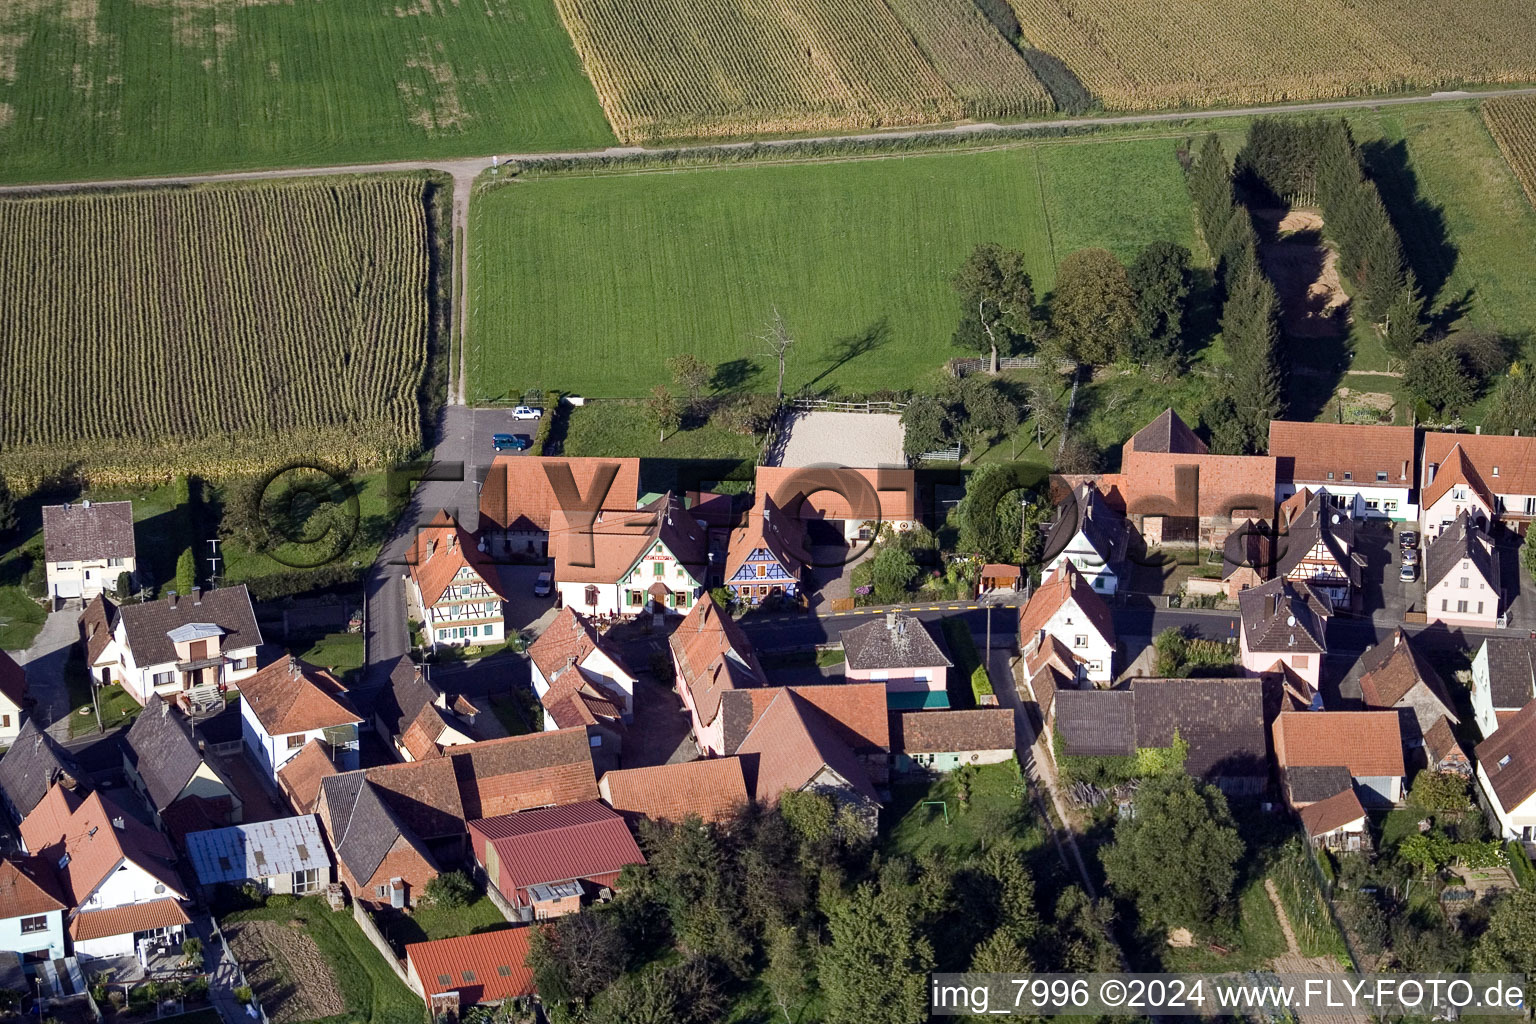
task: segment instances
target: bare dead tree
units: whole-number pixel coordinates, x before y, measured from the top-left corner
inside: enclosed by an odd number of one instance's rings
[[[777,361],[778,373],[777,396],[778,402],[782,404],[784,396],[784,380],[787,357],[795,341],[776,305],[772,309],[772,317],[764,333],[758,336],[760,347],[765,354]]]

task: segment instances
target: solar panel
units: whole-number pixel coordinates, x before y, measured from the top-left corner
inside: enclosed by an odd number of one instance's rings
[[[510,967],[506,965],[500,965],[497,969],[498,975],[502,977],[508,977],[512,974]]]
[[[438,983],[443,986],[448,986],[452,984],[452,980],[450,976],[446,974],[439,974],[437,977]]]
[[[462,973],[463,982],[468,983],[473,983],[475,980],[474,972],[470,970],[464,970]]]

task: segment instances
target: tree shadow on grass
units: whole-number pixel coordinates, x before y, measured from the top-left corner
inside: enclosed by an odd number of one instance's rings
[[[1376,184],[1390,218],[1402,241],[1404,256],[1414,273],[1435,321],[1442,328],[1453,321],[1444,319],[1448,314],[1461,315],[1471,295],[1454,300],[1437,311],[1437,299],[1453,273],[1459,254],[1450,237],[1443,208],[1432,203],[1423,196],[1404,141],[1375,140],[1362,145],[1361,153],[1368,172]]]
[[[708,386],[716,394],[732,394],[744,391],[762,373],[762,367],[749,358],[739,358],[719,364],[715,367]]]
[[[883,347],[889,343],[891,335],[889,317],[881,317],[859,332],[839,339],[835,342],[824,369],[807,383],[806,388],[813,387],[853,360]]]

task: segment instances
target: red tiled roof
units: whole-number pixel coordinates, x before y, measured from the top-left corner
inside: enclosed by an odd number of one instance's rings
[[[867,774],[848,748],[833,735],[823,715],[790,689],[785,689],[775,699],[737,749],[754,796],[759,803],[772,806],[785,791],[800,791],[826,767],[836,772],[856,791],[872,801],[879,802]]]
[[[555,579],[563,583],[614,583],[627,574],[646,554],[653,544],[660,542],[672,556],[702,582],[708,557],[707,532],[682,505],[676,494],[669,492],[642,508],[630,511],[604,511],[590,527],[583,527],[562,512],[554,513],[549,552],[555,560]],[[671,576],[664,583],[677,589],[692,589],[685,581]]]
[[[598,783],[603,799],[616,811],[644,816],[653,820],[681,821],[691,815],[698,815],[703,821],[716,822],[728,819],[749,802],[740,760],[736,757],[723,757],[689,762],[607,772]]]
[[[487,817],[540,807],[596,800],[598,794],[586,729],[562,729],[553,731],[452,746],[446,749],[444,759],[453,762],[458,779],[466,816]]]
[[[0,909],[0,913],[7,917],[41,915],[53,911],[68,909],[56,893],[58,880],[53,877],[48,863],[42,859],[15,856],[0,858]]]
[[[567,605],[528,649],[528,656],[539,669],[547,682],[553,683],[566,667],[573,662],[580,667],[594,651],[600,652],[632,676],[622,659],[602,638],[588,619]]]
[[[80,906],[125,859],[139,866],[180,896],[183,886],[173,866],[175,855],[167,839],[97,792],[82,800],[61,787],[55,786],[19,826],[27,850],[58,861],[68,854],[68,860],[58,871],[63,893],[71,906]]]
[[[518,891],[533,885],[614,875],[627,865],[646,863],[622,815],[595,801],[471,821],[467,826],[470,833],[495,847],[503,879]]]
[[[1384,709],[1396,707],[1416,685],[1422,683],[1441,705],[1447,715],[1454,717],[1452,703],[1438,674],[1417,649],[1417,643],[1400,628],[1382,644],[1363,655],[1364,669],[1359,680],[1366,707]]]
[[[444,593],[463,567],[471,568],[495,596],[505,599],[496,565],[478,549],[475,539],[462,529],[447,510],[441,510],[427,526],[420,527],[407,554],[407,562],[410,573],[421,593],[422,599],[428,606],[435,606],[443,600]]]
[[[1486,487],[1492,487],[1505,494],[1536,494],[1536,438],[1525,436],[1428,432],[1424,436],[1423,462],[1426,467],[1437,464],[1443,469],[1452,449],[1459,446]],[[1427,497],[1421,503],[1421,507],[1428,507],[1433,501]],[[1496,477],[1492,471],[1496,466],[1499,471]],[[1426,491],[1434,489],[1432,484]]]
[[[906,753],[959,753],[969,751],[1012,750],[1016,744],[1014,711],[1010,708],[991,708],[913,711],[891,714],[896,726],[893,730],[893,748]]]
[[[758,466],[756,470],[754,490],[760,500],[765,498],[792,519],[808,520],[827,519],[894,522],[915,520],[917,516],[915,473],[908,469],[830,469]],[[866,486],[860,486],[854,478],[860,478]],[[839,493],[831,487],[837,487],[848,493]]]
[[[492,527],[518,532],[550,532],[552,516],[559,504],[549,477],[552,469],[558,476],[561,467],[568,468],[583,506],[596,500],[604,509],[634,509],[639,493],[639,458],[562,458],[501,455],[495,458],[480,492],[481,530]],[[608,480],[610,471],[612,476],[604,494],[599,495],[593,490],[599,475]]]
[[[1352,787],[1321,801],[1309,804],[1300,811],[1300,817],[1309,837],[1323,836],[1364,817],[1365,811]]]
[[[28,691],[25,670],[7,653],[0,651],[0,694],[18,708],[24,707],[28,699]]]
[[[82,611],[79,621],[79,626],[87,647],[87,660],[89,665],[94,666],[98,664],[98,660],[112,641],[117,618],[116,607],[104,594],[98,594]]]
[[[882,682],[845,683],[788,687],[765,687],[742,691],[750,698],[751,716],[746,722],[727,718],[728,728],[727,745],[735,735],[743,738],[757,723],[778,695],[785,690],[791,690],[800,698],[823,713],[837,738],[853,750],[888,751],[891,746],[891,738],[886,687]],[[732,703],[742,698],[731,697]]]
[[[458,937],[406,945],[406,957],[428,997],[454,991],[459,993],[461,1005],[534,995],[533,972],[525,966],[532,928],[514,927]]]
[[[1410,426],[1394,426],[1275,420],[1270,422],[1268,455],[1278,458],[1278,480],[1296,483],[1323,484],[1351,482],[1361,484],[1412,488],[1415,462],[1415,429]],[[1386,480],[1378,480],[1379,473],[1386,473]]]
[[[239,684],[241,695],[268,734],[274,737],[360,723],[362,718],[350,704],[344,687],[327,671],[307,664],[289,654],[282,657]]]
[[[1112,616],[1102,597],[1095,592],[1070,561],[1063,563],[1036,589],[1020,612],[1020,642],[1027,647],[1055,613],[1071,600],[1075,602],[1089,622],[1108,643],[1115,644],[1116,640]]]
[[[1425,488],[1420,507],[1427,510],[1457,484],[1466,484],[1488,509],[1497,510],[1496,500],[1483,475],[1468,456],[1462,444],[1458,442],[1440,459],[1430,460],[1426,448],[1426,466],[1434,462],[1438,467],[1431,483]]]
[[[165,928],[190,924],[190,920],[176,899],[167,898],[102,910],[82,912],[73,919],[70,925],[71,936],[77,942],[139,932],[157,928]]]
[[[1405,775],[1400,720],[1396,711],[1284,711],[1275,718],[1273,729],[1276,758],[1281,767],[1342,765],[1355,777],[1391,777]]]
[[[711,596],[705,593],[669,638],[669,644],[682,685],[688,688],[690,698],[700,722],[706,726],[713,722],[719,710],[721,693],[725,690],[766,685],[763,670],[749,640],[739,625],[718,607]]]
[[[757,504],[747,515],[743,526],[731,531],[723,578],[729,582],[755,550],[765,549],[785,571],[798,580],[802,571],[805,553],[803,537],[797,536],[804,527],[776,507],[768,495],[759,495]]]
[[[337,774],[337,770],[318,740],[310,740],[300,752],[277,771],[277,780],[296,812],[306,814],[313,812],[319,797],[321,782],[324,778]]]

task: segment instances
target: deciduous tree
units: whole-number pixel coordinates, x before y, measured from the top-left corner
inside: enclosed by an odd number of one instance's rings
[[[1133,342],[1131,348],[1133,357],[1143,363],[1166,363],[1178,354],[1183,323],[1191,290],[1191,254],[1185,247],[1168,241],[1155,241],[1144,247],[1128,270],[1128,280],[1135,297],[1136,318]]]
[[[1143,915],[1168,927],[1186,927],[1205,934],[1232,912],[1237,863],[1246,851],[1221,793],[1181,773],[1161,775],[1142,781],[1136,795],[1134,816],[1122,818],[1115,827],[1114,840],[1100,855],[1108,882],[1121,894],[1134,898]]]
[[[1486,929],[1472,952],[1472,968],[1477,971],[1495,973],[1518,973],[1527,975],[1527,997],[1531,995],[1533,987],[1532,978],[1536,978],[1536,892],[1520,889],[1508,892],[1495,906]]]
[[[972,450],[992,445],[1001,436],[1011,436],[1019,422],[1018,408],[997,380],[979,375],[973,375],[963,379],[960,390],[960,396],[965,415],[965,428]]]
[[[1487,419],[1488,428],[1496,433],[1529,435],[1536,432],[1536,374],[1527,363],[1514,363],[1500,381],[1494,392]]]
[[[911,399],[902,414],[901,420],[904,430],[904,454],[914,458],[928,452],[944,449],[953,443],[954,419],[947,403],[933,395],[919,394]]]
[[[1051,322],[1065,351],[1078,362],[1099,365],[1111,363],[1125,353],[1136,319],[1135,299],[1125,268],[1113,254],[1102,248],[1085,248],[1071,253],[1062,261],[1051,301]]]
[[[713,368],[689,352],[668,359],[667,365],[672,375],[674,384],[688,395],[690,403],[697,403],[703,388],[708,384],[713,372]]]
[[[1034,315],[1034,292],[1022,252],[991,243],[977,245],[951,281],[965,304],[966,316],[980,332],[969,332],[964,325],[956,334],[957,343],[990,354],[989,370],[994,374],[999,370],[999,349],[1011,348],[1017,339],[1032,334]]]
[[[782,404],[784,397],[784,380],[788,356],[796,342],[779,310],[774,305],[770,320],[764,333],[758,336],[759,347],[768,357],[777,363],[777,401]]]
[[[676,429],[680,424],[681,416],[676,399],[665,385],[656,385],[644,404],[648,413],[658,424],[660,436],[658,440],[664,442],[668,432]]]
[[[14,498],[10,488],[3,474],[0,474],[0,536],[8,534],[16,528],[17,520]]]
[[[896,603],[904,599],[911,583],[918,571],[914,560],[909,552],[895,545],[882,546],[872,563],[873,592],[876,602],[885,604]]]

